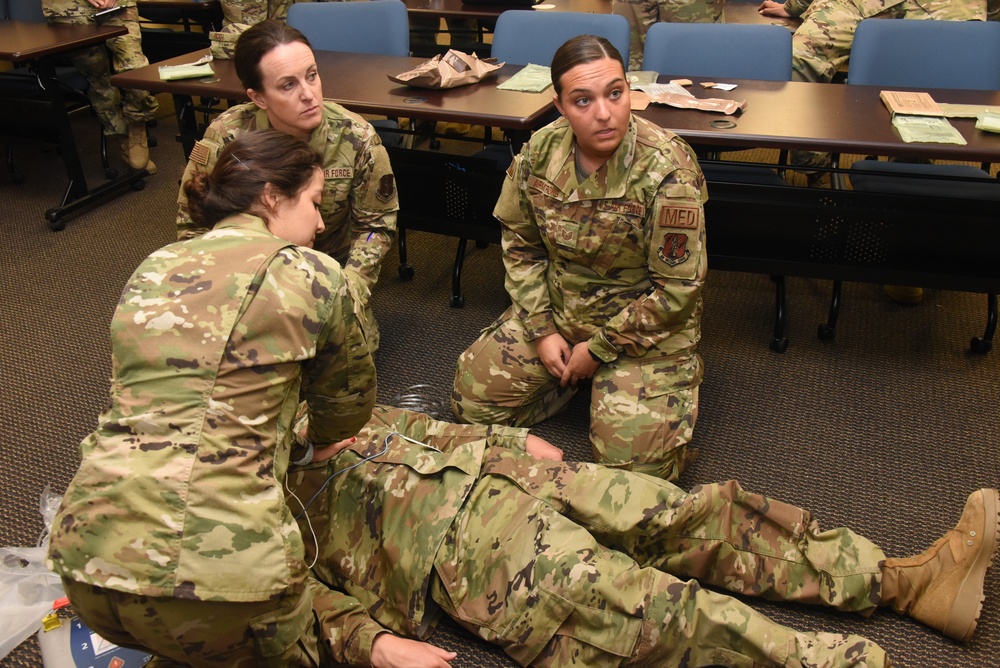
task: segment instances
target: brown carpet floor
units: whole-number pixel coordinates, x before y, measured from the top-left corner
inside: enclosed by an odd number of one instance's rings
[[[889,555],[903,556],[923,549],[956,521],[968,492],[1000,483],[999,352],[980,357],[967,352],[969,338],[982,332],[986,317],[985,296],[932,290],[918,307],[903,307],[890,302],[877,285],[847,284],[836,341],[820,342],[814,334],[828,307],[830,282],[789,278],[788,353],[779,356],[767,348],[773,314],[773,289],[767,276],[712,271],[705,292],[703,355],[707,368],[695,441],[701,455],[681,480],[683,485],[734,478],[746,487],[811,509],[824,527],[847,525],[878,542]],[[169,117],[154,132],[160,143],[153,154],[160,169],[141,192],[131,192],[70,222],[64,232],[51,233],[42,214],[61,197],[66,180],[57,154],[19,146],[14,157],[26,180],[17,186],[0,172],[0,296],[0,545],[33,545],[42,528],[37,501],[46,483],[61,492],[75,471],[79,443],[107,401],[109,370],[108,324],[124,280],[147,253],[172,240],[177,184],[184,162]],[[455,239],[411,232],[410,260],[416,276],[406,283],[397,276],[395,254],[387,258],[374,300],[384,339],[377,358],[382,401],[412,385],[426,382],[443,397],[450,388],[456,356],[506,306],[499,247],[470,248],[464,271],[465,309],[449,308],[451,257]],[[867,619],[801,606],[751,602],[781,622],[803,629],[864,634],[882,644],[899,667],[915,668],[1000,666],[1000,576],[991,571],[978,634],[969,645],[957,645],[913,621],[882,611]],[[586,458],[587,402],[581,398],[565,413],[537,427],[537,433],[564,447],[572,458]],[[512,666],[503,654],[445,623],[435,641],[460,652],[456,667]],[[93,119],[77,121],[86,161],[98,183]],[[29,639],[0,665],[41,667],[36,643]]]

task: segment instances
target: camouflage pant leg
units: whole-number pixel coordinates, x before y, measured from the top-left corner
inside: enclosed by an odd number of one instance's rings
[[[614,666],[704,665],[708,664],[785,666],[799,658],[802,665],[851,666],[884,664],[884,652],[861,637],[797,632],[777,624],[738,601],[636,562],[622,551],[609,548],[594,527],[613,526],[629,534],[646,532],[645,518],[663,514],[673,500],[682,501],[686,495],[680,489],[656,479],[589,465],[552,463],[542,467],[548,475],[538,475],[539,462],[505,451],[493,450],[484,476],[438,555],[431,595],[451,617],[480,637],[499,645],[521,665],[552,666],[587,665]],[[646,496],[652,486],[660,493]]]
[[[86,625],[106,639],[122,646],[147,651],[162,658],[156,665],[215,666],[230,668],[255,668],[259,666],[316,668],[321,665],[322,656],[312,603],[320,585],[314,582],[300,593],[289,595],[276,601],[252,602],[216,602],[141,596],[92,586],[65,579],[63,582],[75,612]]]
[[[793,35],[793,70],[796,79],[817,82],[830,82],[837,71],[847,63],[856,28],[863,18],[860,11],[851,3],[846,3],[841,0],[814,0],[803,15],[803,21]]]
[[[724,0],[613,0],[612,13],[625,16],[630,26],[630,54],[622,54],[623,58],[627,56],[628,70],[641,70],[645,38],[650,27],[657,22],[680,22],[689,23],[693,22],[716,23],[723,20]]]
[[[89,86],[87,94],[92,106],[102,125],[105,135],[124,135],[127,130],[122,112],[120,91],[110,83],[111,69],[107,51],[104,45],[99,45],[72,52],[71,57],[74,65],[78,72],[86,78]],[[64,24],[81,24],[92,23],[92,21],[79,16],[72,15],[68,16],[47,16],[49,23]]]
[[[559,379],[552,376],[539,359],[534,342],[526,340],[524,326],[510,308],[489,327],[483,330],[480,337],[459,357],[452,397],[452,408],[457,421],[478,424],[500,424],[525,427],[535,424],[562,411],[576,393],[576,387],[560,388]]]
[[[595,463],[625,468],[675,481],[684,469],[689,458],[687,445],[692,437],[698,411],[698,384],[701,374],[700,358],[694,353],[651,360],[623,357],[609,364],[602,364],[593,377],[590,416],[590,437]]]
[[[821,531],[809,512],[742,489],[735,481],[697,486],[687,493],[673,484],[650,476],[584,463],[552,463],[541,476],[524,465],[525,456],[493,449],[483,472],[507,477],[528,494],[542,500],[573,521],[587,528],[601,544],[626,553],[640,564],[743,594],[776,600],[825,605],[842,610],[868,614],[879,605],[880,564],[886,556],[875,544],[845,528]]]
[[[149,62],[142,50],[140,30],[138,22],[138,13],[136,7],[127,7],[109,20],[100,22],[104,25],[122,25],[128,30],[128,34],[110,39],[107,43],[112,55],[112,64],[115,72],[123,72],[147,66]],[[126,123],[147,122],[154,119],[158,108],[158,100],[146,90],[123,89],[122,112]]]

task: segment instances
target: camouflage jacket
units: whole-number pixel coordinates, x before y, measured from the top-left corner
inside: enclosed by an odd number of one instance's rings
[[[304,535],[316,534],[316,544],[307,539],[307,551],[311,557],[318,543],[319,553],[313,572],[319,580],[340,591],[332,645],[335,660],[357,666],[365,662],[374,636],[387,629],[407,637],[427,637],[435,619],[428,609],[428,591],[438,549],[479,478],[486,450],[492,446],[524,451],[527,429],[498,426],[461,425],[434,421],[425,415],[376,405],[369,423],[358,435],[356,445],[326,462],[305,466],[290,474],[289,486],[308,507],[307,520],[299,519]]]
[[[582,183],[577,181],[573,132],[564,118],[536,132],[511,164],[494,215],[501,221],[507,289],[531,340],[558,331],[572,344],[589,339],[589,349],[607,363],[622,354],[638,358],[651,352],[667,355],[693,349],[700,337],[701,290],[707,270],[703,205],[707,198],[706,183],[692,151],[682,139],[634,115],[626,136],[610,160]]]
[[[360,296],[365,299],[377,280],[382,258],[390,248],[395,234],[398,205],[396,188],[387,153],[374,129],[362,118],[329,101],[324,101],[323,121],[312,134],[308,143],[323,156],[325,183],[321,209],[326,229],[317,237],[314,248],[332,256],[367,288]],[[202,140],[195,145],[184,173],[178,198],[179,209],[177,219],[178,239],[189,238],[205,232],[205,228],[197,228],[188,212],[184,185],[198,172],[210,172],[224,146],[247,132],[271,127],[266,113],[251,102],[228,109],[208,127]]]
[[[242,215],[227,219],[200,238],[171,244],[151,254],[136,270],[125,287],[111,325],[113,359],[110,407],[100,416],[98,427],[81,444],[82,463],[65,495],[52,531],[48,566],[67,578],[116,590],[151,596],[224,601],[260,601],[302,585],[308,574],[301,535],[286,503],[281,483],[292,460],[305,458],[301,445],[293,456],[292,426],[301,395],[311,412],[308,438],[323,445],[355,434],[369,418],[375,397],[375,371],[363,332],[357,324],[342,270],[329,257],[272,236],[258,217]]]
[[[88,0],[41,0],[43,13],[46,18],[57,17],[81,17],[89,21],[94,20],[94,12],[100,11],[86,1]],[[118,0],[117,6],[128,7],[136,7],[136,0]]]
[[[952,20],[956,21],[977,20],[987,20],[986,0],[843,0],[846,4],[855,6],[862,18],[870,18],[886,10],[901,4],[909,4],[919,6],[937,20]],[[785,0],[785,9],[793,16],[801,16],[811,4],[813,0]]]

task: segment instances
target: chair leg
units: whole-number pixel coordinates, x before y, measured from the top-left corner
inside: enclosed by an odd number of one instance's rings
[[[108,144],[107,137],[102,130],[100,138],[100,150],[102,165],[106,179],[111,180],[118,177],[118,171],[111,166],[108,154]]]
[[[822,323],[818,326],[817,333],[819,340],[831,340],[835,338],[836,332],[836,326],[839,314],[841,300],[842,284],[841,280],[834,280],[827,323]]]
[[[775,311],[774,334],[769,346],[771,350],[780,354],[786,352],[788,345],[788,340],[784,337],[785,321],[785,308],[786,304],[785,291],[785,276],[772,275],[770,278],[775,284]]]
[[[412,279],[414,275],[414,270],[407,262],[407,254],[406,231],[404,227],[398,227],[397,233],[399,256],[399,266],[398,271],[401,280],[406,281]]]
[[[970,346],[971,351],[978,354],[986,354],[992,349],[992,340],[996,331],[998,310],[997,297],[996,293],[987,294],[988,306],[988,313],[986,329],[982,337],[974,337],[971,339]]]
[[[464,307],[465,300],[461,292],[461,272],[464,261],[467,242],[467,238],[459,238],[458,243],[457,250],[454,264],[452,282],[452,294],[450,302],[450,306],[456,308],[460,308]]]
[[[24,175],[17,168],[14,162],[13,151],[13,145],[8,145],[6,152],[6,161],[7,169],[13,184],[22,184],[24,180]]]

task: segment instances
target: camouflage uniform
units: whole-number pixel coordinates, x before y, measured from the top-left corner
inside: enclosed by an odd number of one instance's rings
[[[151,254],[128,280],[112,322],[113,373],[110,406],[101,416],[98,427],[81,445],[82,463],[66,493],[52,532],[48,564],[66,580],[76,613],[96,631],[177,661],[211,662],[234,667],[240,657],[275,654],[274,665],[293,665],[303,650],[297,643],[314,635],[312,597],[325,589],[310,581],[302,540],[281,486],[291,462],[306,459],[306,447],[291,429],[302,396],[311,412],[308,439],[322,445],[354,435],[368,420],[375,399],[375,370],[340,267],[327,256],[272,236],[258,217],[241,215],[226,219],[202,237],[169,245]],[[104,604],[73,596],[81,591],[99,595]],[[248,626],[258,635],[258,647],[247,643]],[[166,619],[184,621],[166,633]],[[216,627],[215,615],[226,620]]]
[[[307,555],[320,546],[314,573],[323,582],[344,591],[333,648],[335,659],[347,663],[364,658],[355,638],[369,640],[385,628],[400,635],[428,638],[440,609],[482,639],[499,645],[522,666],[612,666],[748,665],[883,666],[887,660],[880,647],[858,636],[798,632],[775,623],[742,602],[702,588],[693,578],[734,593],[825,605],[868,615],[879,603],[881,549],[845,528],[821,532],[807,511],[742,490],[735,482],[700,486],[689,493],[654,477],[593,465],[536,460],[523,452],[526,430],[441,423],[418,414],[379,406],[353,446],[330,460],[298,469],[289,475],[289,487],[309,508],[299,524],[305,537],[315,532],[316,542],[306,541]]]
[[[373,351],[377,349],[379,336],[369,302],[371,292],[378,278],[382,258],[390,248],[395,235],[398,204],[396,188],[388,156],[375,130],[363,119],[331,101],[325,101],[322,121],[309,140],[309,144],[323,156],[325,183],[320,211],[326,228],[316,239],[314,247],[336,259],[348,273],[356,301]],[[210,173],[224,146],[247,132],[271,127],[267,114],[251,102],[230,108],[213,121],[192,151],[182,179],[178,200],[177,230],[179,239],[191,238],[205,232],[205,228],[198,228],[188,213],[185,185],[196,173]]]
[[[592,380],[590,435],[596,463],[626,467],[674,480],[682,472],[697,413],[697,389],[702,377],[702,363],[695,349],[700,338],[701,290],[707,269],[703,204],[707,198],[704,178],[689,146],[676,136],[633,115],[626,137],[609,161],[582,183],[577,183],[573,132],[564,118],[535,133],[511,165],[494,215],[501,221],[507,289],[514,304],[463,353],[458,362],[452,405],[459,422],[529,426],[563,410],[577,390],[575,386],[562,387],[538,359],[534,340],[558,332],[572,345],[587,340],[591,352],[602,361]]]
[[[122,92],[110,82],[112,71],[105,45],[97,45],[72,53],[73,66],[87,79],[89,86],[87,93],[93,107],[101,122],[106,135],[125,135],[127,130],[126,124],[153,120],[158,108],[158,100],[146,91],[125,89],[123,102]],[[121,11],[101,19],[95,19],[94,14],[97,10],[84,0],[41,0],[43,13],[50,23],[63,24],[95,24],[127,27],[128,34],[109,39],[106,43],[112,54],[114,71],[123,72],[143,67],[150,64],[142,51],[138,16],[134,0],[122,0],[117,4],[126,8]]]
[[[628,70],[642,70],[644,44],[647,32],[651,26],[658,22],[703,23],[717,23],[724,22],[724,14],[725,0],[613,0],[612,13],[625,16],[629,22],[631,35],[630,54],[621,54],[628,59]]]
[[[220,4],[223,14],[223,27],[233,24],[253,25],[272,17],[281,21],[286,21],[288,10],[294,0],[221,0]],[[301,2],[310,0],[296,0]]]
[[[925,19],[962,21],[986,19],[986,0],[786,0],[784,7],[792,16],[801,16],[803,21],[793,36],[793,69],[796,80],[830,82],[838,70],[847,65],[855,31],[859,23],[866,18]]]

